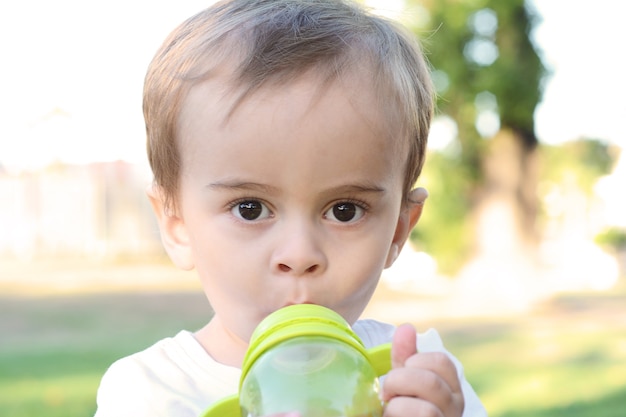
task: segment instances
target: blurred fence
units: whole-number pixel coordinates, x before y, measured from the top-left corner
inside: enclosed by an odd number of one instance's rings
[[[0,255],[27,259],[42,256],[62,256],[66,255],[105,258],[121,256],[147,255],[161,253],[158,230],[145,193],[149,179],[139,166],[121,162],[81,165],[54,165],[42,171],[14,174],[0,172]]]

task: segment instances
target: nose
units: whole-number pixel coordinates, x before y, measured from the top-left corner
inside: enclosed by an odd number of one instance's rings
[[[327,259],[321,244],[321,237],[315,229],[314,225],[293,225],[286,224],[283,231],[278,237],[278,242],[274,250],[272,258],[272,268],[276,273],[289,274],[295,276],[311,276],[322,273],[326,269]]]

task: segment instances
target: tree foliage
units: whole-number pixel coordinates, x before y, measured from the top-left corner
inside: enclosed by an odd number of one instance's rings
[[[423,180],[432,194],[421,225],[412,236],[414,243],[437,257],[444,272],[454,272],[472,252],[471,229],[468,224],[470,214],[478,199],[485,180],[484,159],[490,138],[501,128],[513,131],[525,152],[532,152],[537,144],[534,128],[534,110],[541,98],[541,84],[546,71],[530,37],[536,18],[523,0],[412,0],[407,2],[409,16],[421,17],[420,8],[425,8],[428,19],[416,19],[413,28],[422,40],[431,65],[433,78],[438,95],[437,114],[449,116],[456,123],[457,133],[453,152],[440,152],[431,154],[425,168]]]
[[[415,28],[419,33],[432,33],[426,42],[428,58],[432,65],[439,96],[438,104],[440,111],[453,117],[459,125],[459,138],[468,148],[480,135],[476,128],[476,119],[480,112],[492,110],[498,114],[501,126],[521,131],[528,146],[534,146],[537,142],[534,133],[534,110],[541,97],[541,83],[546,71],[531,39],[531,32],[537,18],[525,4],[524,0],[475,0],[471,1],[447,0],[426,2],[430,16],[425,26]]]
[[[616,148],[599,139],[587,139],[583,138],[558,145],[541,145],[543,163],[541,176],[544,181],[554,183],[561,183],[567,179],[571,179],[577,187],[588,194],[592,192],[593,186],[600,177],[610,173],[617,159],[617,153]]]

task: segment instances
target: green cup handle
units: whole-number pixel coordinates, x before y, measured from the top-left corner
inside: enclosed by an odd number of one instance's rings
[[[373,347],[367,350],[369,360],[373,367],[377,376],[381,376],[387,374],[391,369],[391,343],[388,343]]]
[[[239,403],[239,399],[238,394],[234,394],[223,398],[212,404],[200,417],[241,417],[241,411]]]

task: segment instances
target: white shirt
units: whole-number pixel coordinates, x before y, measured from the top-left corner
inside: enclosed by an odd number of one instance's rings
[[[213,402],[237,392],[241,372],[239,368],[224,365],[217,362],[209,355],[189,331],[181,331],[175,337],[163,339],[147,349],[116,361],[104,374],[97,395],[98,408],[95,417],[197,417],[203,414]],[[438,351],[447,353],[455,364],[462,386],[465,402],[463,417],[483,417],[488,415],[473,389],[463,376],[463,368],[459,361],[446,351],[439,335],[433,328],[418,336],[418,348],[419,352]],[[392,325],[370,320],[360,320],[354,324],[353,329],[363,342],[367,348],[390,342],[395,329]]]

